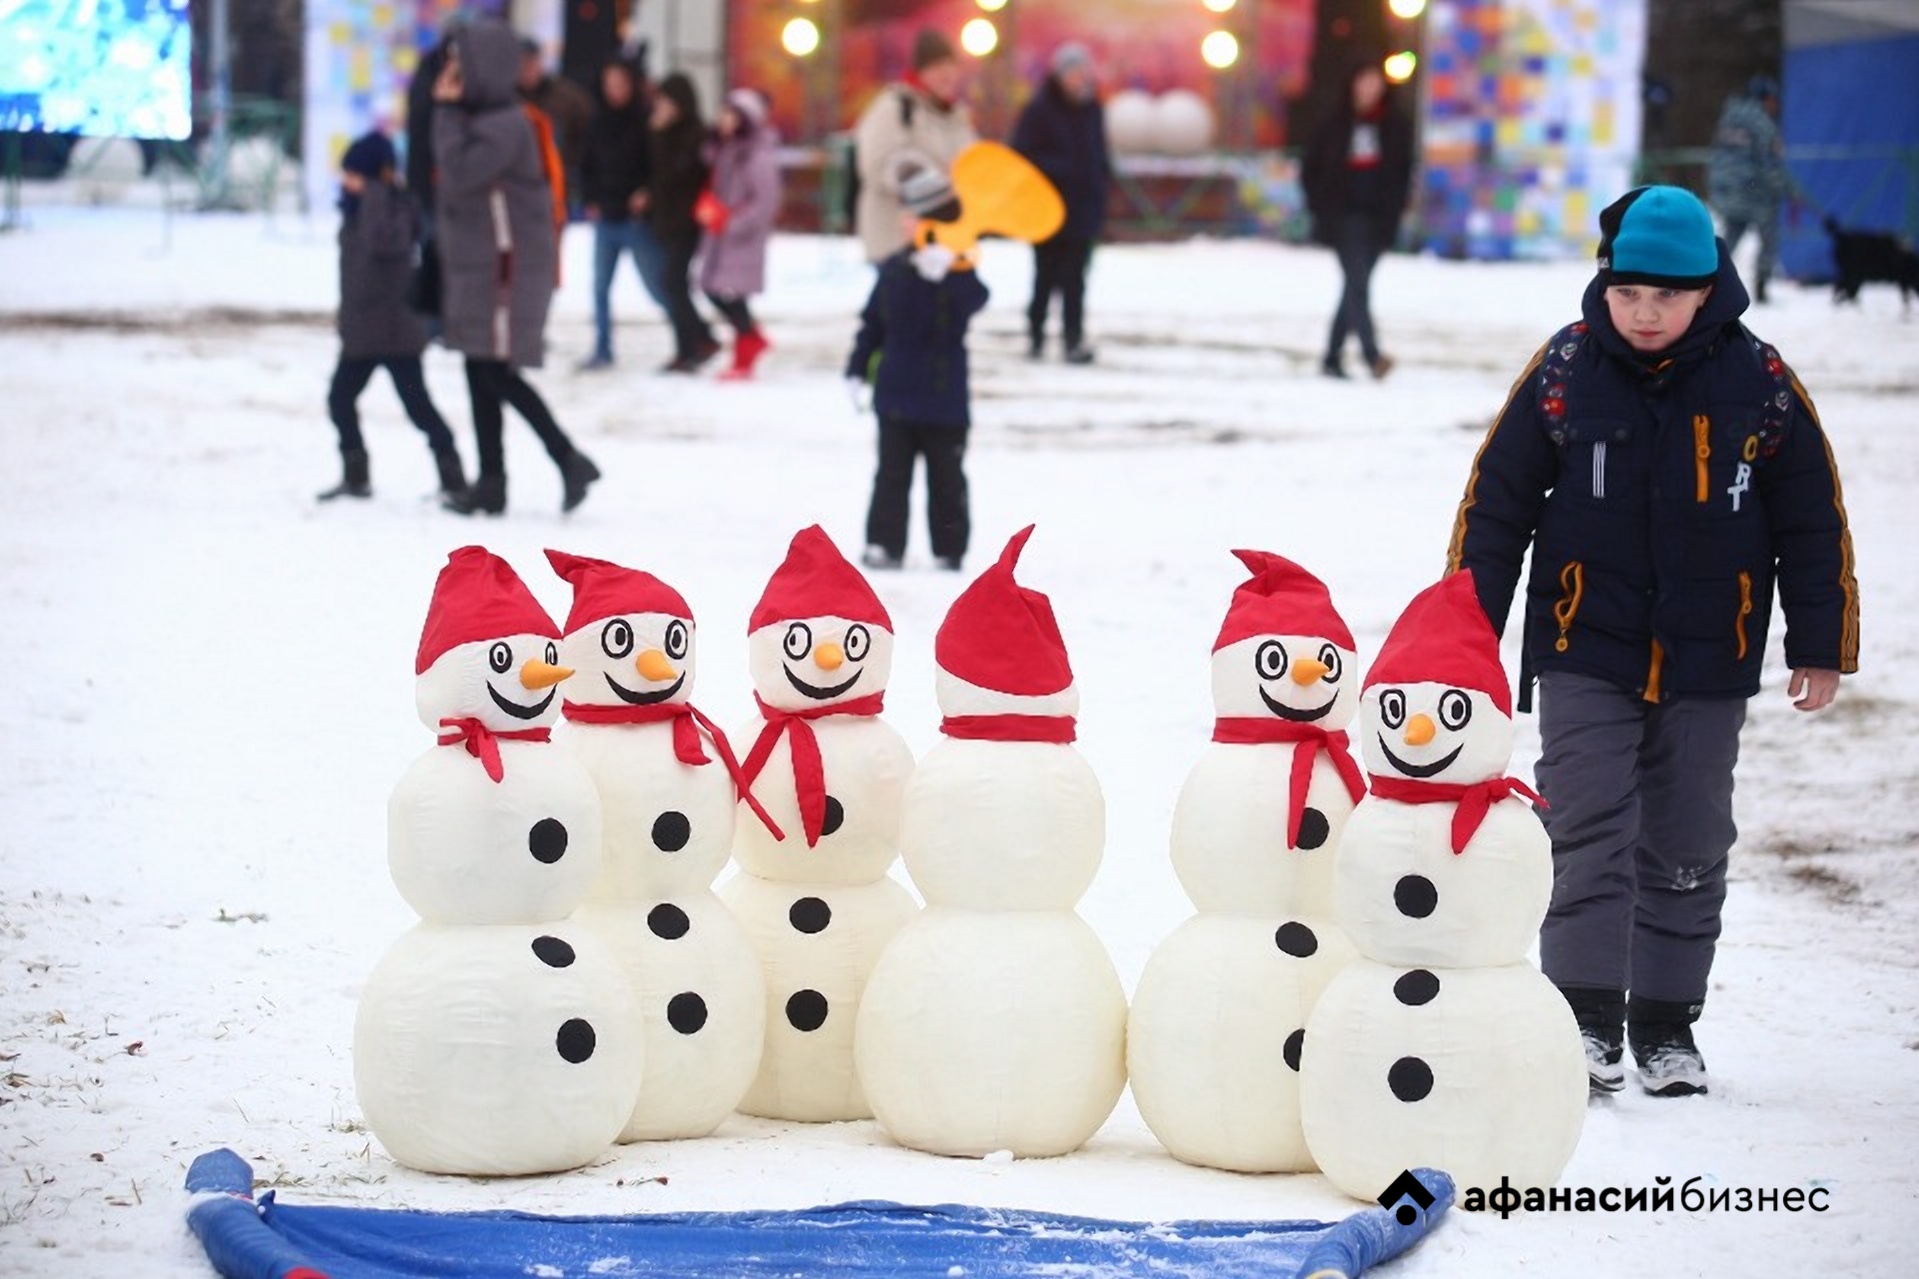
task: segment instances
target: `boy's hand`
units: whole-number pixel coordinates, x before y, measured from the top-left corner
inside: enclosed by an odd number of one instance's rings
[[[849,400],[856,412],[863,413],[867,411],[871,402],[871,389],[863,379],[857,377],[849,376],[844,379]]]
[[[1794,668],[1788,686],[1788,694],[1797,710],[1809,712],[1821,709],[1832,703],[1836,695],[1841,677],[1839,671],[1817,668]]]

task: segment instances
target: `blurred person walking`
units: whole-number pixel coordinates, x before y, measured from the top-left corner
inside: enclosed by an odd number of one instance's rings
[[[720,345],[691,298],[691,269],[700,246],[701,229],[694,210],[707,186],[709,171],[705,157],[706,127],[701,116],[696,87],[687,75],[675,72],[661,81],[650,106],[652,170],[644,214],[662,254],[661,285],[675,340],[675,356],[661,371],[674,374],[695,372],[720,351]]]
[[[1065,222],[1052,238],[1034,246],[1034,286],[1028,310],[1029,358],[1043,357],[1046,325],[1053,295],[1060,296],[1064,356],[1069,364],[1089,364],[1095,357],[1084,336],[1084,292],[1091,257],[1104,224],[1112,167],[1096,73],[1090,53],[1082,43],[1066,43],[1053,52],[1048,76],[1018,118],[1010,145],[1035,165],[1058,190],[1066,207]]]
[[[917,32],[911,53],[911,68],[902,78],[879,91],[865,109],[855,127],[854,164],[859,186],[855,222],[868,262],[878,265],[907,245],[898,175],[910,167],[931,168],[949,177],[955,157],[977,138],[968,107],[959,99],[967,73],[951,43],[939,32],[928,29]]]
[[[726,381],[749,378],[758,359],[770,345],[750,311],[747,298],[764,291],[767,247],[781,205],[782,183],[777,152],[777,134],[769,123],[767,99],[751,88],[736,88],[726,95],[709,148],[711,171],[710,199],[702,202],[705,237],[700,273],[701,288],[735,333],[733,361],[721,375]]]
[[[517,86],[520,97],[543,112],[551,123],[565,181],[565,206],[570,216],[578,216],[582,181],[581,165],[588,131],[595,114],[595,103],[591,94],[569,77],[549,73],[539,42],[522,37]]]
[[[1327,377],[1346,378],[1342,352],[1349,337],[1357,338],[1369,371],[1376,379],[1385,377],[1394,363],[1379,347],[1370,306],[1370,277],[1381,255],[1393,244],[1409,197],[1413,159],[1413,130],[1410,118],[1399,109],[1376,59],[1356,65],[1333,111],[1308,140],[1302,164],[1301,178],[1316,241],[1336,251],[1343,279],[1342,294],[1331,326],[1321,370]]]
[[[451,36],[450,55],[434,86],[434,145],[438,174],[439,244],[443,263],[443,343],[464,355],[479,461],[479,475],[467,493],[445,504],[460,513],[505,511],[506,489],[503,443],[504,407],[510,404],[536,432],[562,475],[564,511],[577,507],[601,472],[569,441],[542,398],[520,373],[543,363],[545,324],[558,273],[558,243],[551,188],[534,121],[516,100],[515,81],[520,48],[511,30],[496,22],[474,21]]]
[[[1724,105],[1715,132],[1707,172],[1709,204],[1724,223],[1724,235],[1729,251],[1736,251],[1749,228],[1757,231],[1758,253],[1753,273],[1755,301],[1768,302],[1768,282],[1777,265],[1781,208],[1793,185],[1783,157],[1783,139],[1777,120],[1779,108],[1778,84],[1770,76],[1754,76],[1742,93],[1730,97]]]
[[[419,231],[419,214],[411,197],[394,182],[397,158],[392,141],[376,130],[353,141],[342,156],[339,245],[339,356],[328,391],[328,412],[338,434],[343,470],[341,482],[318,495],[319,500],[371,497],[370,470],[356,402],[376,371],[384,367],[410,420],[425,436],[434,456],[443,497],[461,497],[465,488],[463,468],[453,437],[427,391],[421,357],[428,340],[426,321],[407,306],[408,272]]]
[[[581,164],[582,210],[594,229],[593,303],[595,340],[592,352],[579,367],[583,370],[603,369],[613,365],[611,290],[621,255],[630,254],[644,290],[665,310],[662,251],[645,217],[651,173],[650,126],[636,67],[617,58],[601,68],[600,101],[587,133]]]

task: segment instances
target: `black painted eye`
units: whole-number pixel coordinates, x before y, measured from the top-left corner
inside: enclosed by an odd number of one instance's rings
[[[1255,665],[1257,674],[1263,679],[1277,679],[1285,673],[1288,665],[1288,658],[1284,648],[1278,641],[1270,640],[1261,644],[1255,652]]]
[[[664,648],[668,657],[677,660],[686,657],[689,644],[689,634],[687,626],[681,621],[676,619],[669,623],[665,635]]]
[[[794,623],[789,626],[783,641],[784,652],[789,659],[798,660],[805,657],[812,647],[812,638],[809,627],[802,623]]]
[[[1328,683],[1338,683],[1343,672],[1343,663],[1338,649],[1329,643],[1323,645],[1318,658],[1328,669],[1322,680]]]
[[[1379,704],[1382,721],[1387,728],[1396,729],[1402,726],[1406,719],[1406,702],[1403,690],[1395,688],[1389,688],[1382,691],[1379,698]]]
[[[544,659],[548,665],[557,666],[559,655],[556,643],[549,641],[545,647],[544,654]]]
[[[608,657],[614,659],[624,659],[630,655],[634,646],[634,637],[631,625],[623,618],[614,618],[605,625],[602,632],[602,648]]]
[[[1468,694],[1458,689],[1448,689],[1441,697],[1438,704],[1438,713],[1441,724],[1449,730],[1459,730],[1469,722],[1472,712],[1471,702]]]
[[[491,647],[489,653],[489,664],[494,672],[504,674],[512,664],[512,650],[506,642],[496,642]]]
[[[849,628],[845,635],[843,647],[846,657],[853,661],[862,661],[871,648],[870,634],[866,626],[855,624]]]

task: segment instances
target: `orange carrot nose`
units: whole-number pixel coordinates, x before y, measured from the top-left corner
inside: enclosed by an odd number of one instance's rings
[[[640,653],[636,660],[636,667],[640,675],[648,681],[660,682],[672,679],[678,673],[660,649],[648,648]]]
[[[840,645],[832,642],[824,642],[814,648],[813,659],[820,668],[829,671],[837,670],[845,661],[844,652]]]
[[[1410,746],[1423,746],[1432,741],[1436,735],[1436,728],[1432,719],[1424,713],[1417,713],[1410,717],[1406,725],[1403,741]]]
[[[1316,681],[1329,672],[1330,666],[1312,658],[1298,658],[1291,664],[1290,677],[1297,684],[1303,687]]]
[[[527,660],[520,670],[520,680],[524,687],[533,690],[550,687],[568,678],[574,673],[573,669],[554,665],[537,658]]]

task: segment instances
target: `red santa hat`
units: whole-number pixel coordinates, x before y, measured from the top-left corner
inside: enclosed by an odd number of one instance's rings
[[[559,629],[509,564],[483,547],[475,545],[455,549],[438,575],[416,655],[416,675],[421,674],[450,649],[467,643],[533,633],[558,640]]]
[[[1030,525],[1013,535],[996,563],[988,568],[955,599],[935,637],[935,655],[938,666],[963,681],[992,691],[1015,696],[1045,696],[1066,690],[1074,681],[1065,645],[1047,596],[1016,583],[1013,569],[1035,526]]]
[[[1362,690],[1381,684],[1438,683],[1487,693],[1503,714],[1512,715],[1512,705],[1507,675],[1500,660],[1498,639],[1479,601],[1470,570],[1461,569],[1417,594],[1394,624],[1363,681]]]
[[[664,614],[692,621],[693,615],[682,595],[652,574],[597,559],[549,549],[544,552],[555,572],[574,587],[574,599],[563,628],[568,634],[609,617],[640,614]]]
[[[863,575],[848,561],[818,525],[810,526],[795,534],[783,563],[776,569],[749,618],[748,634],[779,622],[813,617],[834,616],[892,631],[892,625],[887,611]]]
[[[1236,588],[1213,649],[1214,653],[1229,645],[1258,635],[1275,634],[1325,637],[1350,652],[1356,648],[1348,626],[1333,606],[1328,588],[1316,576],[1284,557],[1258,550],[1237,549],[1232,552],[1253,575]]]

